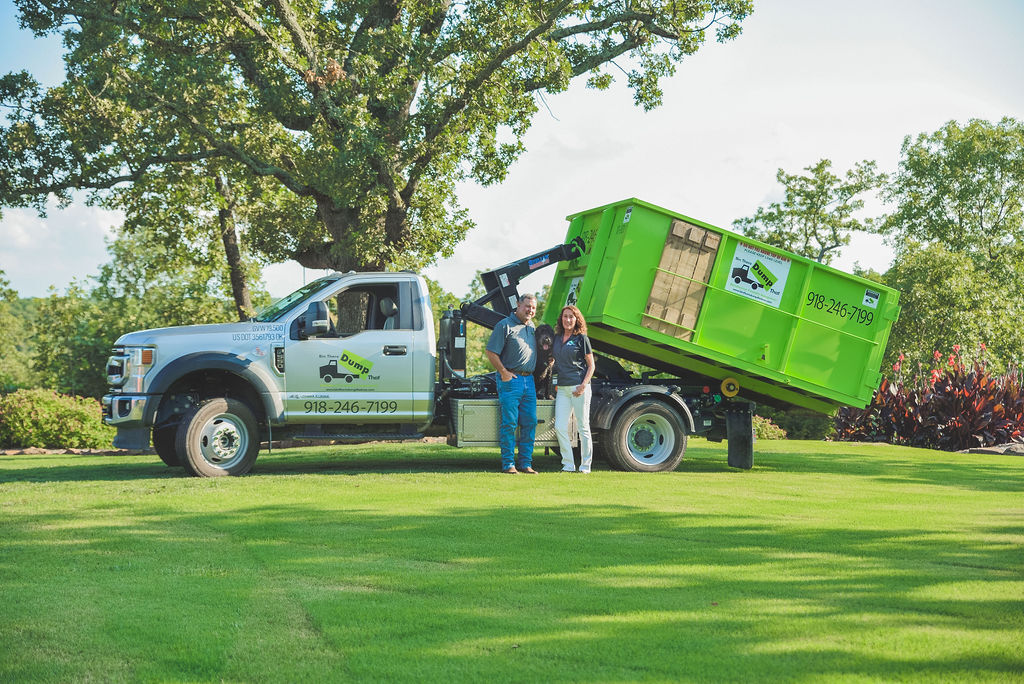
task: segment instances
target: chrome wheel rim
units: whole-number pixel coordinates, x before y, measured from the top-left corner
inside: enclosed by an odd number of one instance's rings
[[[200,452],[204,460],[211,465],[219,468],[228,469],[243,459],[248,449],[250,437],[243,421],[236,415],[225,413],[214,417],[205,424],[200,433],[199,440]]]
[[[674,431],[670,422],[662,416],[657,414],[645,414],[636,418],[629,426],[626,436],[626,447],[630,456],[638,462],[648,465],[657,465],[663,463],[671,457],[675,449],[676,440]]]

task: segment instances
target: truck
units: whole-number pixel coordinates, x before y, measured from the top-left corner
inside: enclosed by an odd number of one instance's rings
[[[875,380],[889,329],[897,311],[898,293],[633,198],[570,216],[569,232],[564,243],[480,274],[486,294],[440,314],[437,327],[425,280],[414,272],[336,272],[306,284],[246,321],[137,331],[120,336],[106,367],[110,391],[102,398],[103,421],[117,428],[115,448],[153,449],[164,463],[200,477],[243,475],[252,469],[262,444],[285,438],[342,442],[415,439],[438,434],[457,447],[498,445],[498,407],[495,374],[467,375],[467,324],[492,328],[515,309],[522,277],[557,264],[547,308],[547,322],[554,323],[563,302],[576,303],[591,324],[590,336],[598,355],[590,417],[597,455],[621,470],[652,472],[674,470],[683,458],[689,435],[728,441],[727,460],[731,467],[750,469],[753,464],[752,416],[756,399],[825,411],[842,404],[866,405],[871,393],[851,392],[836,372],[811,377],[789,359],[820,339],[800,334],[794,326],[822,327],[818,297],[826,294],[815,273],[875,296],[871,323],[853,313],[854,336],[871,344],[849,343],[815,352],[831,366],[858,366],[860,380]],[[730,275],[743,266],[775,282],[755,300],[728,290]],[[780,337],[752,314],[757,308],[786,309],[780,321],[790,326],[788,346],[780,355],[768,352]],[[539,400],[537,447],[558,446],[553,433],[553,400]],[[732,310],[740,310],[740,329],[722,349],[721,330]],[[702,229],[700,249],[682,256],[674,234],[683,232],[691,244],[697,236],[691,229]],[[702,287],[703,312],[687,304],[694,282]],[[628,373],[622,361],[642,362],[647,371]],[[664,272],[686,284],[662,282]],[[800,290],[777,298],[776,288]],[[695,262],[686,274],[680,258]],[[715,256],[700,250],[714,242]],[[652,239],[663,247],[650,252]]]

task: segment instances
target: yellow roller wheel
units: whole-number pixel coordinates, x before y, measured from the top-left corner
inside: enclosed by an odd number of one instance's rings
[[[739,382],[734,378],[730,377],[723,380],[721,384],[721,391],[724,396],[729,397],[735,397],[739,392],[740,387]]]

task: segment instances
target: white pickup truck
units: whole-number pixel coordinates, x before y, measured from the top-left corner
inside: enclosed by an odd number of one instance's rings
[[[466,320],[492,327],[512,310],[519,278],[536,269],[579,254],[580,245],[566,243],[482,275],[488,294],[460,310],[444,312],[438,339],[425,280],[411,272],[336,273],[311,282],[244,322],[134,331],[119,337],[106,367],[110,391],[103,399],[104,422],[119,429],[113,445],[131,450],[152,447],[168,466],[181,466],[196,476],[242,475],[252,469],[262,442],[285,438],[357,441],[416,438],[427,434],[446,435],[454,446],[497,445],[497,403],[493,375],[465,377]],[[598,452],[618,468],[641,471],[673,470],[682,458],[688,434],[704,434],[715,440],[730,434],[730,465],[750,468],[750,404],[724,401],[721,394],[681,386],[680,382],[631,378],[615,362],[601,361],[595,386],[591,420]],[[538,447],[556,446],[552,427],[553,401],[539,401]]]

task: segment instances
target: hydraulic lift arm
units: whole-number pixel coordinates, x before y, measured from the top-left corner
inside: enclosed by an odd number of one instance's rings
[[[523,277],[539,269],[563,260],[578,258],[584,253],[585,245],[582,239],[578,237],[571,242],[559,245],[479,275],[488,293],[474,301],[463,302],[459,311],[448,310],[441,317],[437,344],[439,377],[441,381],[464,377],[466,365],[466,320],[471,321],[489,329],[493,328],[511,313],[517,305],[519,296],[517,286]],[[487,302],[492,308],[486,308]]]
[[[479,274],[487,293],[475,301],[462,303],[461,310],[464,318],[487,328],[492,329],[516,308],[519,297],[517,287],[522,278],[537,270],[560,261],[574,259],[582,255],[585,247],[582,238],[578,237],[571,242],[559,245],[492,270]],[[491,308],[484,307],[490,302]]]

